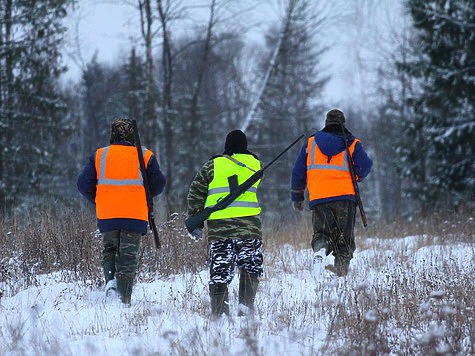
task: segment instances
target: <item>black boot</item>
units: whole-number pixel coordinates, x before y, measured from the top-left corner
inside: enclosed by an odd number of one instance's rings
[[[130,305],[133,285],[133,279],[132,279],[125,277],[116,277],[117,283],[117,292],[122,302],[122,303]]]
[[[348,274],[349,270],[350,259],[339,256],[336,256],[335,259],[334,266],[326,266],[326,268],[340,277],[346,276]]]
[[[106,261],[108,262],[103,262],[103,271],[105,280],[105,284],[107,284],[110,280],[114,279],[115,273],[115,263],[111,261]]]
[[[211,312],[214,317],[218,317],[223,314],[229,315],[228,291],[228,285],[225,283],[220,283],[216,284],[210,284],[209,287],[211,303]]]
[[[242,270],[240,274],[239,287],[239,307],[238,316],[243,316],[247,314],[252,314],[254,309],[254,304],[258,286],[259,282],[258,277],[255,275],[250,274]]]

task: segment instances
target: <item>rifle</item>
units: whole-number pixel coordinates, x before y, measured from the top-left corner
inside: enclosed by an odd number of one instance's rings
[[[148,211],[148,221],[154,237],[156,249],[160,249],[161,245],[157,228],[155,222],[153,210],[153,199],[151,195],[145,164],[143,156],[143,153],[137,126],[136,119],[132,120],[135,142],[137,150],[140,169],[142,175],[146,196]]]
[[[303,134],[299,137],[271,161],[265,166],[256,172],[240,185],[233,189],[231,189],[229,194],[222,199],[218,201],[216,205],[204,208],[203,210],[185,220],[185,225],[189,233],[193,232],[197,227],[202,227],[205,220],[214,212],[225,208],[254,184],[259,180],[262,179],[264,171],[268,168],[292,147],[306,135]]]
[[[367,227],[367,221],[366,216],[361,199],[358,185],[356,180],[356,176],[353,163],[352,158],[350,154],[345,132],[343,124],[340,123],[345,144],[346,152],[348,156],[348,163],[351,176],[353,185],[358,206],[364,227]]]

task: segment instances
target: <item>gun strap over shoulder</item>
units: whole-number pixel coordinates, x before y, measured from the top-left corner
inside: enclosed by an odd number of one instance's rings
[[[244,167],[254,172],[258,172],[256,170],[250,167],[236,159],[235,158],[228,155],[224,155],[222,156],[230,160],[238,165],[242,167]]]

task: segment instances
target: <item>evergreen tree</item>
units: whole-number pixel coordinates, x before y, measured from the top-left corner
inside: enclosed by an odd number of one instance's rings
[[[0,160],[0,199],[3,206],[9,207],[23,203],[38,203],[41,197],[54,196],[62,182],[61,169],[58,165],[62,139],[69,133],[65,119],[67,111],[64,99],[61,95],[56,81],[65,68],[61,64],[60,48],[66,29],[62,22],[73,2],[66,0],[55,1],[49,0],[27,1],[0,1],[0,65],[1,69],[0,80],[0,143],[1,147]]]
[[[311,134],[315,131],[317,124],[317,113],[323,113],[320,94],[327,79],[322,74],[319,62],[324,51],[322,46],[315,42],[314,37],[322,23],[322,17],[316,15],[316,9],[310,1],[301,1],[289,0],[287,6],[281,31],[271,28],[267,37],[269,53],[275,52],[277,42],[277,51],[268,80],[256,114],[257,118],[250,126],[252,142],[258,142],[261,154],[260,159],[264,162],[270,161],[288,143],[303,133]],[[289,154],[281,158],[279,163],[272,168],[272,174],[266,175],[266,183],[261,190],[263,200],[271,201],[275,212],[287,209],[289,202],[289,188],[290,174],[296,154]],[[262,61],[263,73],[269,65],[269,59]]]
[[[433,208],[457,206],[466,199],[473,199],[473,192],[475,181],[475,118],[475,2],[471,0],[450,1],[444,0],[407,0],[407,7],[414,21],[414,25],[421,55],[415,60],[400,66],[402,70],[419,81],[422,90],[407,100],[412,116],[403,122],[403,132],[408,144],[401,147],[404,161],[408,163],[405,172],[406,177],[415,183],[408,193],[422,201],[422,215],[427,214]]]
[[[109,142],[103,140],[110,135],[110,124],[113,119],[119,117],[128,117],[129,111],[129,90],[128,69],[126,64],[118,64],[110,66],[98,62],[95,55],[82,74],[82,83],[83,89],[82,94],[83,112],[84,110],[81,126],[81,134],[85,141],[83,155],[87,155],[99,145],[107,144]]]
[[[375,164],[372,175],[377,185],[377,194],[379,201],[379,217],[391,222],[405,216],[409,216],[414,212],[419,210],[419,203],[424,200],[423,195],[423,186],[427,186],[427,182],[413,179],[409,173],[417,174],[417,166],[407,160],[406,156],[420,144],[413,136],[412,130],[409,130],[409,122],[415,125],[417,118],[409,104],[409,99],[421,92],[417,81],[407,73],[397,69],[416,59],[419,51],[418,46],[410,31],[404,31],[397,38],[397,45],[380,67],[377,73],[377,86],[380,103],[377,107],[377,111],[373,113],[371,130],[367,131],[374,149]],[[406,128],[403,135],[403,122]]]

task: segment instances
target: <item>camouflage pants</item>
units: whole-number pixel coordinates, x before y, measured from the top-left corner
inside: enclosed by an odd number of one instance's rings
[[[210,249],[209,257],[210,269],[210,284],[215,284],[224,283],[228,284],[233,280],[236,266],[251,275],[258,277],[262,275],[263,269],[262,241],[258,239],[223,239],[210,241]]]
[[[336,201],[317,205],[312,209],[313,236],[312,243],[313,250],[317,251],[324,247],[327,249],[327,255],[333,252],[333,256],[349,260],[351,259],[356,248],[355,242],[354,231],[356,208],[356,203],[349,201]]]
[[[138,253],[141,241],[141,233],[133,232],[125,230],[114,230],[102,233],[103,243],[103,250],[102,254],[104,274],[106,282],[116,277],[133,280],[135,276],[138,264]]]

